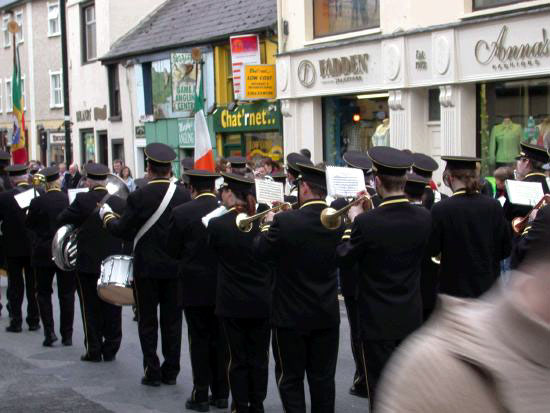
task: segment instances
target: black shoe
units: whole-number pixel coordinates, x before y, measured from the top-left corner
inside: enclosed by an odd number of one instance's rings
[[[6,327],[6,332],[18,333],[22,332],[22,328],[21,326],[13,325],[15,324],[11,324]]]
[[[102,357],[100,355],[94,356],[87,353],[83,355],[80,358],[81,361],[90,362],[100,362],[102,361]]]
[[[116,360],[116,355],[103,355],[103,361],[106,362],[111,362]]]
[[[144,385],[154,387],[159,387],[161,384],[161,380],[157,379],[150,378],[146,376],[143,376],[141,380],[141,384]]]
[[[368,390],[365,388],[358,388],[354,386],[352,386],[349,391],[349,395],[350,394],[357,397],[364,398],[368,399],[369,397]]]
[[[65,346],[72,346],[73,342],[72,344],[72,338],[65,338],[67,339],[62,339],[62,345]]]
[[[162,384],[169,385],[176,385],[176,379],[174,379],[162,378],[161,380]]]
[[[192,410],[200,412],[207,412],[210,410],[209,403],[208,401],[202,402],[193,401],[190,397],[186,402],[185,406],[187,410]]]
[[[29,331],[36,331],[40,329],[40,325],[39,323],[37,324],[33,324],[29,325]]]
[[[43,342],[43,346],[46,347],[52,347],[55,342],[58,341],[58,337],[53,333],[49,334],[47,334]]]
[[[215,407],[219,409],[224,409],[228,408],[228,399],[223,398],[219,399],[215,399],[211,396],[210,395],[209,400],[210,405]]]

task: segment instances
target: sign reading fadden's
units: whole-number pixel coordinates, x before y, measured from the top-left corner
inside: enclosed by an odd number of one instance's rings
[[[342,84],[350,82],[363,81],[364,75],[368,74],[369,57],[369,53],[364,53],[340,57],[332,57],[318,60],[317,66],[307,59],[299,63],[297,76],[300,83],[307,88],[311,88],[315,84],[318,72],[321,79],[321,83],[326,84]]]

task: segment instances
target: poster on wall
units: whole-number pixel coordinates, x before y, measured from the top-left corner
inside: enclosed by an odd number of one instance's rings
[[[245,65],[245,72],[244,76],[245,82],[245,97],[247,100],[268,99],[276,99],[276,72],[275,65]]]
[[[191,53],[171,53],[171,60],[172,88],[172,112],[188,113],[191,114],[194,108],[194,93],[196,78],[196,66],[192,58]]]
[[[153,103],[153,110],[155,119],[169,118],[172,111],[172,93],[171,70],[171,63],[169,59],[153,62],[151,71],[152,81]]]
[[[233,84],[235,100],[245,100],[244,77],[244,69],[245,65],[257,65],[261,64],[261,59],[259,37],[258,35],[242,35],[240,36],[234,36],[230,37],[231,54],[233,78]]]

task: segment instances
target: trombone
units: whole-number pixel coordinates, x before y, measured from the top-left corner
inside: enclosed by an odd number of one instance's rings
[[[512,226],[513,230],[516,235],[521,235],[529,223],[529,219],[532,211],[535,210],[539,210],[547,205],[550,205],[550,195],[546,194],[541,199],[527,215],[523,217],[517,217],[512,220]]]
[[[278,205],[260,213],[250,216],[245,213],[239,213],[236,218],[236,225],[239,230],[243,232],[249,232],[252,230],[254,221],[261,219],[271,212],[281,209],[287,210],[292,208],[298,203],[296,202],[292,204],[288,202],[285,202]]]
[[[353,206],[368,200],[369,205],[368,210],[372,209],[373,205],[371,195],[366,194],[352,201],[348,205],[338,210],[333,209],[335,208],[328,207],[323,210],[320,217],[322,225],[326,228],[332,230],[336,230],[341,226],[342,222],[342,216],[347,213],[349,209]]]

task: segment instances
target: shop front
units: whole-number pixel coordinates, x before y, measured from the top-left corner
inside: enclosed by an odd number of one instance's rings
[[[53,132],[49,131],[48,136],[49,140],[48,145],[48,154],[47,158],[48,160],[48,164],[54,162],[57,164],[65,162],[65,133]]]
[[[279,102],[259,101],[258,102],[239,105],[233,108],[221,107],[216,110],[213,115],[213,124],[217,139],[217,146],[221,155],[225,157],[235,155],[244,156],[250,160],[258,160],[262,158],[270,158],[275,161],[281,161],[283,157],[283,146],[282,119]]]

